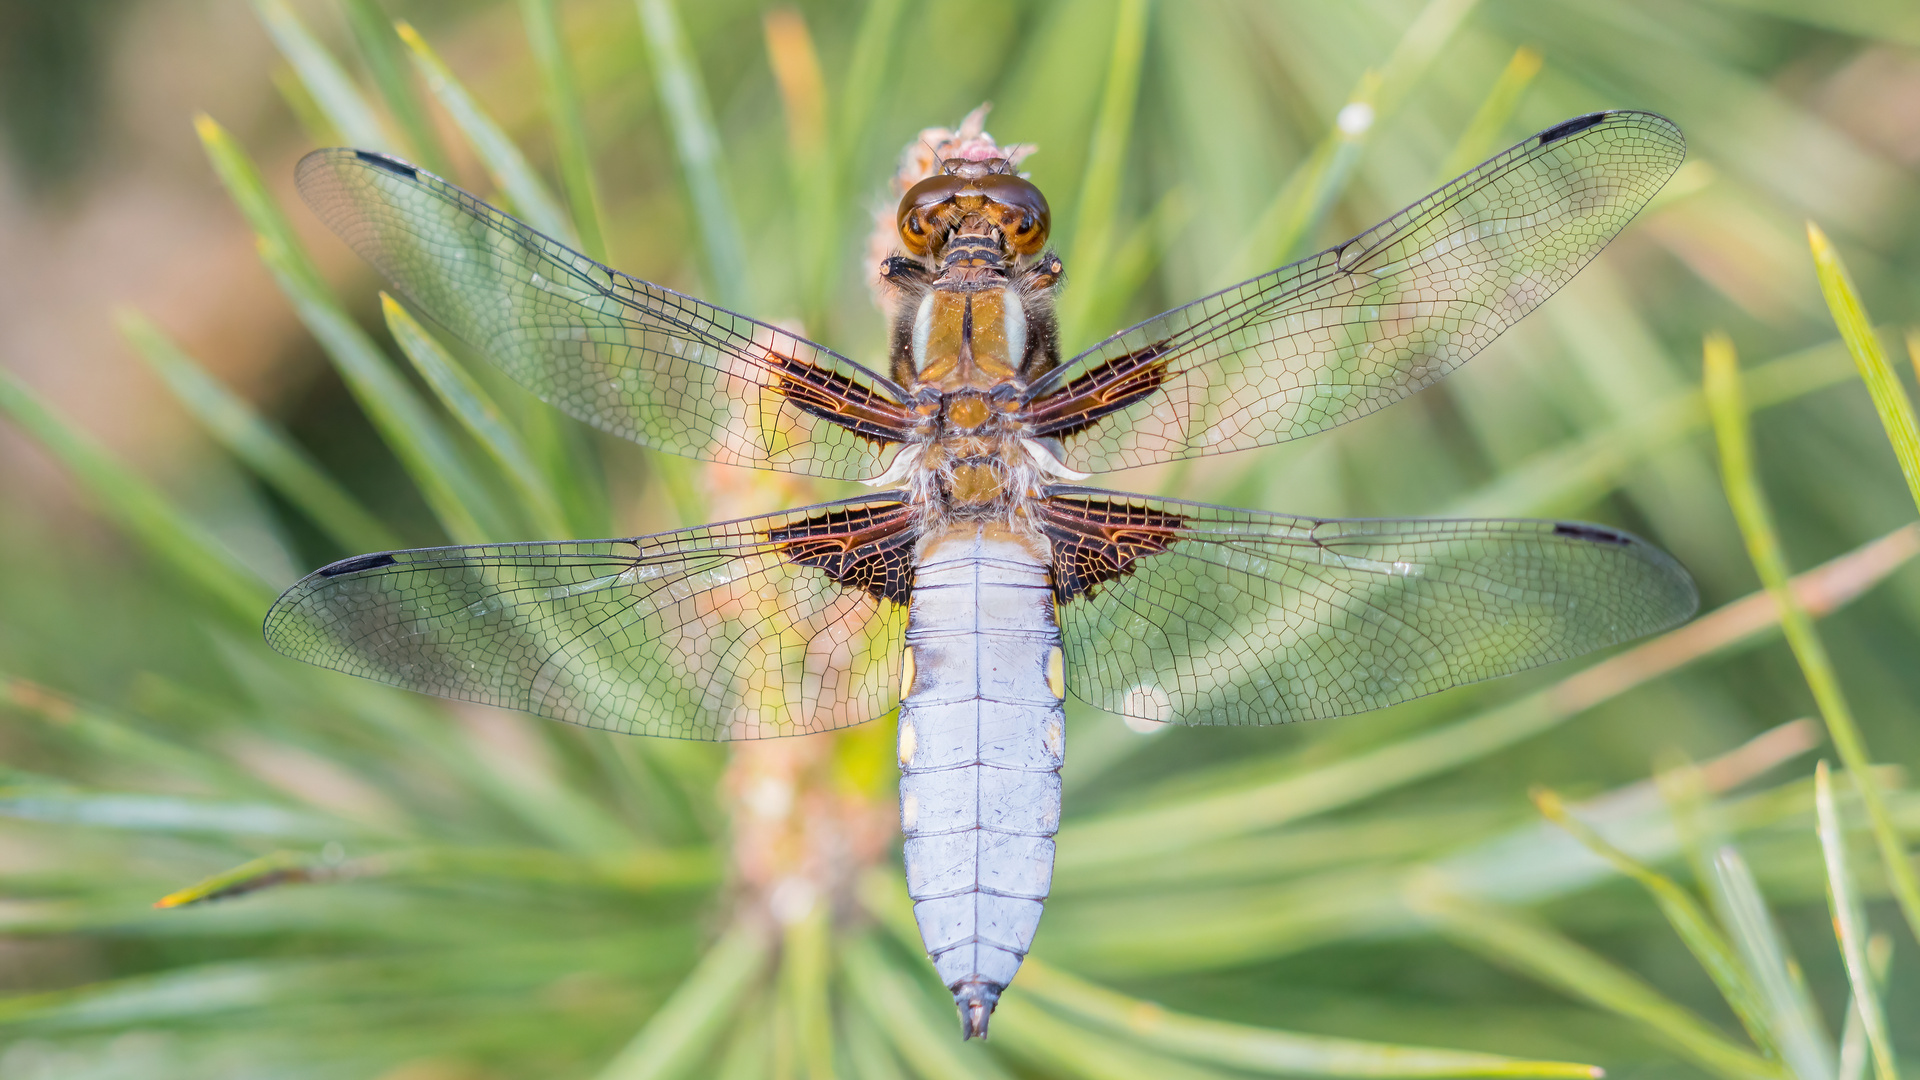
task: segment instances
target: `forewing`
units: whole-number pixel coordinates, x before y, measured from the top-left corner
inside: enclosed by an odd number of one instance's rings
[[[1529,520],[1318,520],[1080,489],[1055,489],[1039,510],[1055,551],[1055,583],[1069,685],[1077,696],[1103,709],[1146,719],[1208,725],[1272,724],[1360,712],[1555,661],[1671,627],[1690,616],[1698,602],[1691,578],[1671,557],[1631,535],[1595,525]]]
[[[357,557],[321,569],[289,589],[269,611],[264,629],[269,645],[289,657],[425,693],[517,709],[597,729],[702,740],[752,739],[829,730],[869,720],[891,709],[897,697],[893,672],[902,648],[916,515],[896,499],[875,497],[627,540],[489,545],[412,550]]]
[[[1647,112],[1608,112],[1577,118],[1530,138],[1345,244],[1144,322],[1105,340],[1035,385],[1029,412],[1036,434],[1064,439],[1066,465],[1095,472],[1271,444],[1308,435],[1372,412],[1439,380],[1532,310],[1594,258],[1668,179],[1684,158],[1684,141],[1673,123]]]
[[[320,217],[391,281],[403,295],[542,399],[589,424],[663,451],[714,461],[844,479],[863,479],[879,473],[910,419],[892,382],[841,356],[792,334],[610,269],[425,172],[387,156],[334,148],[309,154],[297,167],[299,190]]]

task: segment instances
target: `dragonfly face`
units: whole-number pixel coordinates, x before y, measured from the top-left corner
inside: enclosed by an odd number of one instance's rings
[[[1583,653],[1677,624],[1695,609],[1694,585],[1674,560],[1632,536],[1600,526],[1546,521],[1326,520],[1123,494],[1065,483],[1096,472],[1280,443],[1368,414],[1438,380],[1547,298],[1600,251],[1679,166],[1685,145],[1671,122],[1643,112],[1585,115],[1537,134],[1347,243],[1138,324],[1063,362],[1052,310],[1063,264],[1047,248],[1047,200],[1002,158],[952,160],[907,192],[898,209],[900,251],[881,268],[897,294],[886,375],[771,326],[610,270],[403,161],[362,151],[320,150],[299,164],[299,187],[314,209],[415,304],[545,400],[580,419],[657,449],[729,464],[867,481],[882,490],[862,498],[647,537],[395,551],[333,563],[293,586],[267,614],[266,640],[286,655],[401,686],[616,731],[717,741],[829,731],[900,709],[901,818],[909,889],[930,959],[956,997],[967,1036],[979,1034],[1033,939],[1049,884],[1059,812],[1065,694],[1124,715],[1185,724],[1271,724],[1359,712]]]

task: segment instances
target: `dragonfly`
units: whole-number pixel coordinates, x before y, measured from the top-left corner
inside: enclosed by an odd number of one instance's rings
[[[958,1007],[964,1038],[978,1037],[1030,948],[1049,892],[1061,807],[1065,696],[1130,718],[1187,725],[1268,725],[1361,712],[1586,653],[1682,623],[1698,605],[1688,572],[1649,542],[1604,525],[1542,520],[1319,519],[1086,487],[1091,474],[1283,443],[1365,416],[1441,379],[1534,309],[1600,253],[1679,167],[1686,147],[1677,126],[1655,113],[1609,110],[1573,118],[1534,135],[1347,242],[1134,325],[1064,360],[1054,308],[1065,266],[1049,246],[1050,204],[1006,157],[945,158],[897,204],[897,246],[877,272],[895,292],[887,361],[878,371],[786,330],[615,271],[400,158],[357,149],[319,150],[298,163],[298,187],[310,207],[417,307],[544,401],[583,422],[657,450],[737,466],[864,482],[874,491],[842,501],[639,537],[392,550],[333,562],[293,585],[265,616],[266,642],[287,656],[397,686],[616,732],[698,740],[746,740],[826,732],[897,713],[904,873],[927,955]]]

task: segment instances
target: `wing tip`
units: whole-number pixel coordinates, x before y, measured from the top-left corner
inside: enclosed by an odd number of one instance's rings
[[[1544,147],[1596,126],[1605,121],[1611,113],[1602,111],[1586,114],[1568,120],[1540,132],[1537,136],[1538,145]]]
[[[1622,642],[1670,629],[1688,621],[1698,611],[1700,599],[1697,584],[1682,563],[1667,551],[1631,533],[1605,526],[1581,522],[1554,522],[1552,532],[1555,536],[1633,552],[1663,573],[1665,588],[1659,594],[1660,614],[1637,632],[1621,638]]]
[[[1625,547],[1639,543],[1638,539],[1630,534],[1602,526],[1576,522],[1556,522],[1553,529],[1554,535]]]
[[[294,170],[296,185],[311,202],[311,185],[318,183],[338,183],[341,170],[351,166],[377,171],[408,182],[419,183],[439,179],[431,173],[399,157],[381,152],[351,147],[329,147],[311,151],[301,158]]]
[[[377,553],[358,556],[339,561],[324,567],[315,572],[319,577],[330,578],[395,565],[398,561],[392,553]]]
[[[395,553],[384,552],[357,556],[335,562],[316,570],[291,586],[271,604],[262,619],[261,629],[263,639],[274,651],[297,660],[329,666],[307,654],[288,638],[288,622],[298,617],[293,613],[310,594],[318,582],[399,564]]]
[[[1648,110],[1612,109],[1593,112],[1574,117],[1543,130],[1533,137],[1532,144],[1534,149],[1544,148],[1610,122],[1637,125],[1644,129],[1651,128],[1661,130],[1684,151],[1685,137],[1677,124],[1667,116]]]
[[[394,174],[408,180],[418,179],[419,172],[418,168],[397,157],[373,151],[355,149],[352,152],[357,160],[372,167]]]
[[[423,170],[398,156],[377,151],[346,146],[318,148],[305,154],[296,166],[296,173],[305,171],[322,163],[340,161],[349,159],[409,179],[416,179],[422,174]]]

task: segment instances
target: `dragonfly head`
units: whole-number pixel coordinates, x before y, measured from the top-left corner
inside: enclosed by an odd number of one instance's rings
[[[1050,209],[1044,196],[1033,183],[1017,175],[1006,159],[943,161],[940,172],[915,184],[902,198],[896,219],[900,241],[913,256],[939,255],[951,240],[964,237],[989,239],[1015,256],[1033,256],[1042,250],[1050,229]]]

